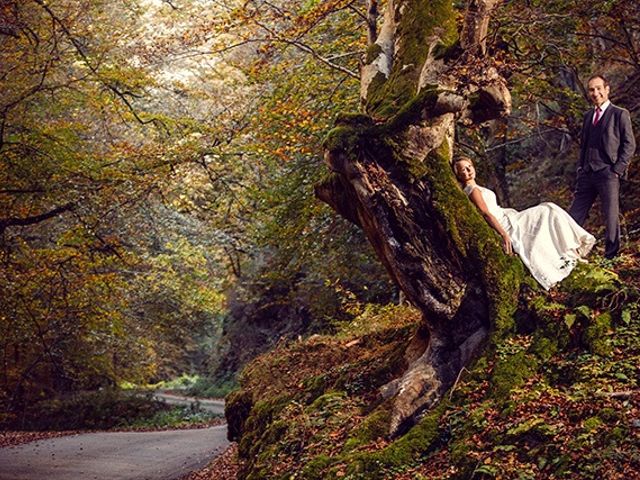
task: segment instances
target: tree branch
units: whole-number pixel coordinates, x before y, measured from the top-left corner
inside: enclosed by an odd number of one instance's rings
[[[21,218],[12,217],[0,219],[0,235],[4,232],[7,227],[18,226],[26,226],[36,224],[59,215],[64,212],[75,208],[75,204],[71,202],[47,212],[39,215]]]
[[[41,193],[45,193],[46,190],[42,188],[36,188],[32,189],[0,189],[0,194],[24,194]]]
[[[353,78],[359,79],[359,75],[343,66],[334,63],[322,56],[311,47],[297,40],[292,40],[285,38],[278,34],[272,29],[257,21],[255,21],[256,25],[262,28],[269,33],[272,37],[271,41],[282,43],[293,46],[304,52],[309,54],[322,63],[333,69],[337,70],[350,76]]]
[[[144,120],[140,117],[126,97],[126,95],[131,95],[131,92],[124,92],[111,83],[104,80],[98,71],[97,67],[94,66],[84,52],[82,47],[66,26],[43,0],[32,0],[44,9],[51,18],[55,24],[59,26],[85,64],[102,84],[123,102],[138,122],[144,125],[152,123],[158,123],[162,125],[162,123],[156,119]]]
[[[178,10],[179,8],[173,4],[171,0],[162,0],[164,4],[165,3],[167,4],[174,10]]]

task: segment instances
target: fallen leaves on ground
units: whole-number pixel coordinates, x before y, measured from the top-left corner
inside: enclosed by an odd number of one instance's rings
[[[232,443],[225,452],[217,457],[205,467],[198,471],[194,471],[179,480],[236,480],[240,466],[240,462],[238,458],[238,452],[237,443]]]

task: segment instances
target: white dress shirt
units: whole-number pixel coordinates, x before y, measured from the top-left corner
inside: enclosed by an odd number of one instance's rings
[[[595,122],[596,114],[598,108],[600,109],[600,114],[598,118],[599,122],[602,118],[606,109],[606,108],[612,103],[608,100],[598,107],[594,108],[594,113],[592,119],[592,124],[596,123]]]

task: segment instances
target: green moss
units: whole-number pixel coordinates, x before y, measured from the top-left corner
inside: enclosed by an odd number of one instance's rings
[[[612,350],[612,346],[608,338],[608,334],[611,329],[611,315],[609,312],[605,312],[590,320],[589,324],[582,335],[582,340],[587,349],[591,352],[598,355],[607,356],[611,354]]]
[[[336,126],[341,125],[345,126],[362,127],[370,127],[374,125],[373,121],[369,115],[363,114],[359,112],[340,112],[336,117],[335,122],[334,122]]]
[[[260,401],[255,404],[244,424],[243,433],[238,447],[239,457],[249,460],[256,457],[259,451],[264,448],[263,439],[264,435],[273,419],[291,400],[288,396],[285,395],[274,398]]]
[[[518,352],[498,359],[493,371],[491,382],[491,392],[494,398],[501,400],[506,399],[514,388],[518,387],[524,384],[526,380],[534,374],[537,369],[538,364],[534,357],[524,352]]]
[[[593,416],[595,417],[586,418],[588,419],[584,420],[583,425],[584,430],[589,431],[587,432],[592,432],[596,430],[601,426],[603,425],[603,421],[597,416]]]
[[[537,340],[532,345],[531,351],[542,361],[545,362],[549,360],[559,351],[558,342],[544,336],[539,336]]]
[[[367,105],[365,105],[366,111],[374,116],[380,117],[384,111],[385,116],[390,116],[393,112],[390,107],[385,108],[380,108],[381,112],[376,111],[374,107],[366,108],[370,105],[386,105],[383,93],[386,91],[385,86],[387,85],[388,77],[379,70],[371,80],[368,87],[368,92]],[[390,102],[390,104],[395,106],[395,103]],[[406,102],[410,97],[404,100]],[[390,110],[387,112],[387,108]]]
[[[602,419],[604,422],[613,423],[611,422],[615,422],[620,419],[620,414],[616,409],[612,408],[604,408],[598,413],[598,417]]]
[[[430,110],[435,107],[438,97],[443,91],[437,88],[437,84],[423,87],[420,93],[408,100],[388,122],[384,132],[390,135],[403,131],[408,126],[416,123],[421,118],[423,110]]]
[[[348,452],[356,448],[367,444],[379,438],[383,438],[387,435],[391,418],[391,406],[389,402],[385,402],[365,418],[365,419],[357,428],[352,431],[343,448],[344,452]]]
[[[252,397],[250,392],[240,389],[232,392],[225,398],[225,414],[228,426],[228,436],[233,441],[238,441],[242,433],[245,422],[250,413],[253,403]]]
[[[420,1],[402,3],[396,9],[396,15],[402,15],[402,19],[397,18],[399,25],[396,37],[401,40],[397,47],[394,64],[388,80],[376,79],[369,85],[366,110],[374,116],[387,118],[394,114],[416,94],[419,76],[428,54],[428,47],[432,42],[433,36],[438,36],[443,49],[447,49],[455,44],[457,40],[457,33],[456,16],[451,2],[446,0],[418,0]]]
[[[375,43],[370,46],[369,47],[366,52],[366,58],[365,63],[368,64],[372,63],[382,52],[382,48],[379,44]]]
[[[434,47],[433,52],[433,57],[436,59],[445,60],[445,61],[459,56],[462,51],[459,40],[456,40],[453,44],[440,43]]]
[[[392,345],[391,349],[385,347],[385,353],[375,361],[368,359],[350,365],[350,368],[343,373],[335,382],[335,388],[340,388],[345,390],[352,394],[359,394],[365,391],[371,391],[376,389],[388,382],[402,371],[406,366],[405,354],[406,348],[406,343],[409,339],[409,335],[413,328],[406,328],[393,332],[397,335],[389,335],[375,340],[381,345]]]
[[[323,394],[326,389],[327,389],[330,382],[330,378],[325,374],[322,374],[308,378],[303,381],[303,387],[305,391],[305,397],[307,401],[311,401],[316,398]]]
[[[288,422],[284,420],[277,420],[270,424],[264,433],[261,440],[267,444],[275,444],[278,442],[288,429]]]
[[[508,429],[507,432],[506,438],[509,443],[536,443],[544,441],[551,437],[557,432],[557,428],[552,425],[548,424],[546,420],[541,417],[533,416],[520,421]]]
[[[323,148],[328,151],[335,152],[339,151],[344,153],[350,157],[354,157],[358,155],[360,140],[360,132],[356,128],[349,126],[338,126],[329,131],[323,142]]]
[[[534,331],[532,344],[529,350],[540,360],[545,363],[551,360],[553,356],[569,347],[571,341],[570,330],[565,322],[560,320],[566,311],[566,306],[551,301],[546,294],[539,294],[526,299],[520,312],[519,327],[526,332]]]
[[[323,141],[323,148],[332,153],[341,152],[349,158],[357,158],[362,151],[366,149],[366,141],[376,137],[375,133],[373,132],[376,128],[372,120],[369,116],[359,113],[343,112],[338,115],[335,121],[335,127],[329,131]]]
[[[616,443],[622,441],[628,437],[628,431],[624,428],[617,426],[610,431],[607,436],[607,443]]]
[[[307,480],[321,480],[325,479],[324,471],[333,461],[329,456],[325,455],[319,455],[305,464],[300,473],[300,478]],[[290,474],[286,474],[285,478],[289,479],[291,476]]]
[[[467,437],[463,437],[463,438],[452,441],[449,445],[449,450],[452,463],[456,465],[460,465],[465,463],[468,459],[468,454],[471,450],[472,443]]]
[[[387,470],[408,465],[428,452],[440,435],[439,422],[442,415],[447,407],[447,401],[442,401],[439,406],[427,415],[405,435],[378,452],[356,452],[343,458],[343,462],[346,466],[346,473],[353,478],[372,480],[384,478]],[[337,470],[344,467],[338,467],[333,471],[334,477]]]
[[[496,256],[498,260],[495,265],[488,264],[484,265],[485,269],[484,276],[488,294],[491,299],[492,318],[494,318],[492,341],[494,344],[504,339],[506,335],[510,334],[514,331],[515,327],[514,313],[517,308],[517,299],[520,284],[524,275],[524,271],[522,263],[517,259],[513,257],[505,257],[500,250],[500,254]]]
[[[346,396],[346,392],[336,391],[330,391],[317,398],[310,406],[309,412],[318,411],[323,411],[334,406],[337,402],[341,402]]]

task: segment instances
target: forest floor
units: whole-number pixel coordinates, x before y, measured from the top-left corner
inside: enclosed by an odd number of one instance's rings
[[[213,460],[206,466],[183,477],[179,480],[237,480],[241,462],[238,457],[238,448],[237,443],[232,443],[224,452]]]
[[[585,264],[580,264],[567,280],[547,293],[537,290],[525,294],[515,334],[492,354],[461,374],[459,381],[438,409],[404,437],[389,440],[378,427],[377,418],[384,419],[385,405],[380,402],[373,378],[395,359],[390,347],[406,345],[399,334],[419,322],[419,315],[390,305],[387,312],[361,315],[338,335],[318,336],[284,345],[254,360],[245,371],[245,390],[261,400],[252,421],[258,428],[245,432],[240,447],[248,457],[244,468],[258,478],[284,478],[285,474],[301,478],[343,478],[351,480],[450,480],[491,478],[505,480],[640,480],[640,215],[637,209],[628,213],[623,250],[615,260],[604,259],[600,242]],[[235,480],[231,473],[223,473],[213,464],[187,480]],[[232,449],[228,459],[237,471],[239,464]]]

